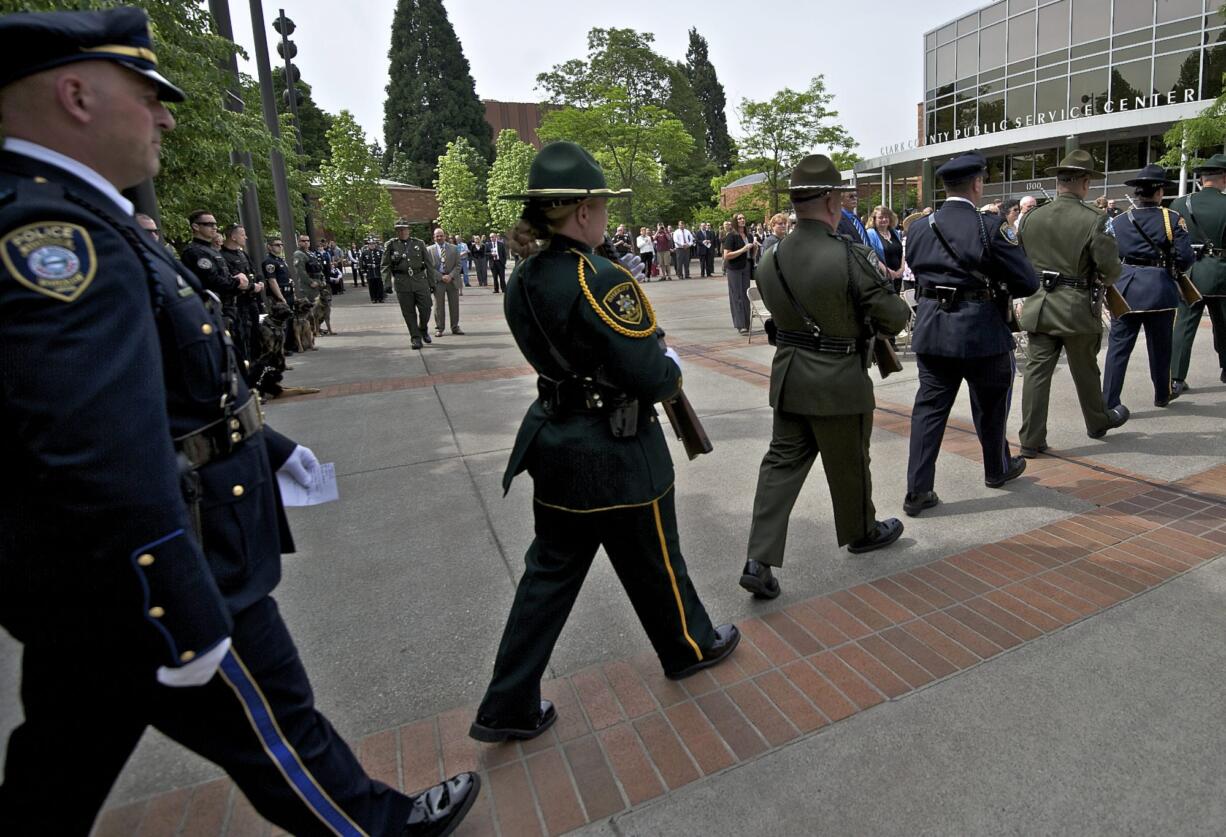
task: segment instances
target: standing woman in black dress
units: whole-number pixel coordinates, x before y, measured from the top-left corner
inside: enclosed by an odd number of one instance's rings
[[[886,268],[887,277],[894,285],[896,292],[901,292],[903,269],[903,247],[901,236],[896,228],[896,217],[892,210],[884,206],[879,206],[874,209],[870,219],[870,227],[868,231],[868,238],[880,261]]]

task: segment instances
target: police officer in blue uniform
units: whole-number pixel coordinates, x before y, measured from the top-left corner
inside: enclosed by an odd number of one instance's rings
[[[0,431],[0,624],[24,645],[21,692],[24,720],[9,739],[0,798],[0,823],[6,834],[86,834],[127,758],[149,725],[223,767],[264,817],[293,834],[441,834],[452,830],[477,794],[476,777],[466,774],[411,798],[371,780],[325,718],[315,711],[309,682],[271,592],[280,578],[280,552],[293,550],[273,471],[279,469],[303,484],[319,466],[311,452],[264,426],[259,405],[239,375],[231,341],[199,280],[139,227],[121,191],[156,174],[161,135],[175,124],[163,101],[182,101],[185,95],[159,74],[144,11],[122,7],[100,12],[13,14],[0,18],[0,113],[6,136],[0,156]]]
[[[952,159],[937,170],[949,196],[940,209],[909,228],[906,259],[916,278],[918,306],[913,338],[920,383],[912,414],[905,512],[912,517],[940,503],[934,488],[937,457],[951,408],[963,381],[969,386],[973,421],[982,447],[986,486],[999,488],[1025,471],[1025,458],[1011,455],[1005,437],[1014,372],[1011,297],[1027,297],[1038,289],[1038,279],[1011,226],[1002,217],[977,212],[988,168],[985,158],[976,151]]]
[[[1135,208],[1109,220],[1107,230],[1117,241],[1122,263],[1122,274],[1115,286],[1129,304],[1130,312],[1112,320],[1104,369],[1103,392],[1107,408],[1118,407],[1130,356],[1142,327],[1145,331],[1155,406],[1165,408],[1178,393],[1172,393],[1171,378],[1172,337],[1176,311],[1181,300],[1175,271],[1184,271],[1194,262],[1194,255],[1184,219],[1176,212],[1161,205],[1166,187],[1174,185],[1159,165],[1147,165],[1124,184],[1134,187]]]

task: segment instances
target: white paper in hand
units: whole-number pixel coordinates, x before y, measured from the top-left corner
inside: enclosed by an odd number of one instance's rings
[[[334,501],[339,498],[334,463],[322,463],[311,475],[312,479],[306,488],[301,485],[291,477],[281,472],[276,474],[282,498],[283,504],[288,507],[309,506]]]

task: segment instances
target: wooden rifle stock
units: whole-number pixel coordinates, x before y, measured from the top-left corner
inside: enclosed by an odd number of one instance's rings
[[[669,421],[686,451],[688,457],[691,461],[701,454],[713,452],[713,445],[691,403],[684,392],[679,391],[675,398],[660,403]]]

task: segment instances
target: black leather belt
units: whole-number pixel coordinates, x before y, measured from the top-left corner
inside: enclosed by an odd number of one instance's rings
[[[824,336],[818,336],[806,331],[791,331],[779,329],[776,336],[777,346],[784,346],[816,352],[844,355],[854,354],[860,352],[860,341],[856,338]]]
[[[1081,277],[1068,277],[1053,271],[1042,270],[1040,273],[1040,278],[1045,289],[1050,289],[1055,286],[1062,286],[1071,287],[1077,289],[1090,289],[1090,281]]]
[[[229,415],[174,440],[176,449],[184,456],[192,469],[198,469],[212,461],[230,454],[237,446],[260,430],[264,422],[257,396],[252,394],[246,403]]]
[[[993,298],[991,291],[986,289],[942,288],[919,287],[916,292],[917,297],[938,300],[945,304],[954,304],[962,302],[990,302]]]
[[[1122,258],[1121,263],[1132,266],[1161,267],[1165,266],[1162,260],[1148,258],[1127,256]]]

